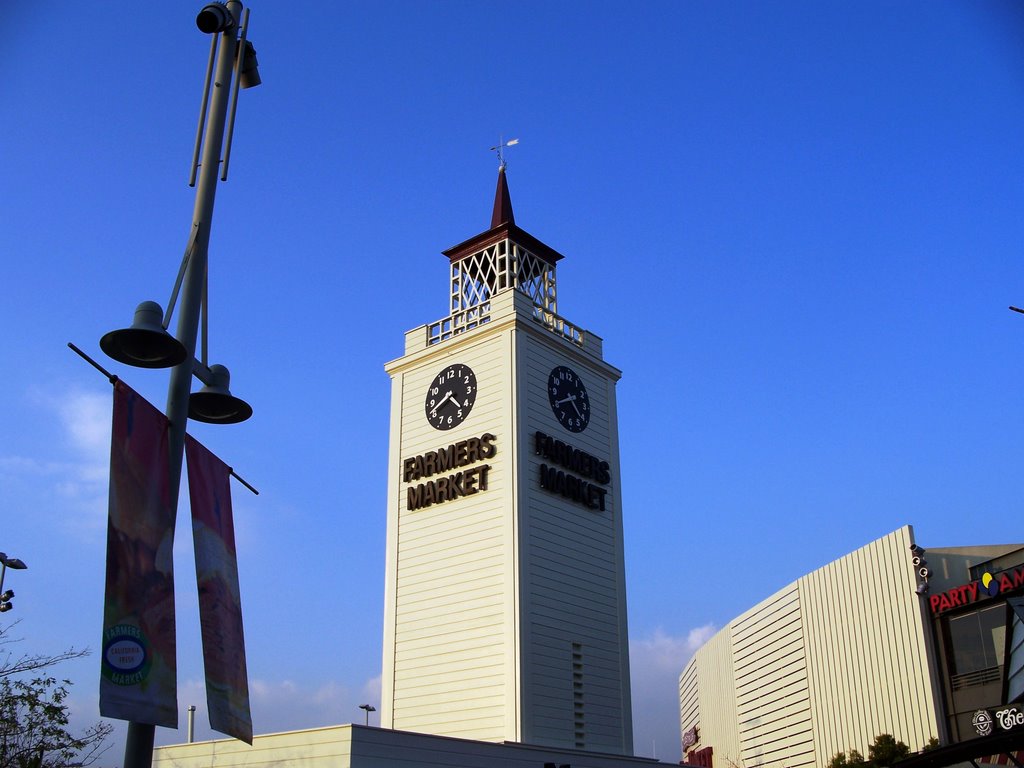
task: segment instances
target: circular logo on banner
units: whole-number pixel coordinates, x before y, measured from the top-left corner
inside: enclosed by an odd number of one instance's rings
[[[148,674],[150,665],[150,654],[144,637],[139,629],[130,625],[118,625],[106,631],[103,649],[103,673],[106,678],[117,685],[134,685],[145,679]]]
[[[974,715],[971,722],[980,736],[987,736],[991,734],[993,729],[993,719],[990,713],[986,710],[978,710]]]

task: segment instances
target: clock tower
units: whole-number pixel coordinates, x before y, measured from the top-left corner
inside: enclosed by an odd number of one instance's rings
[[[404,356],[385,365],[392,386],[388,488],[387,546],[381,723],[386,728],[495,742],[504,741],[632,755],[632,737],[621,497],[615,387],[621,373],[602,359],[602,339],[557,314],[556,266],[563,256],[515,225],[504,165],[501,164],[490,229],[444,252],[449,261],[449,305],[446,317],[406,332]]]

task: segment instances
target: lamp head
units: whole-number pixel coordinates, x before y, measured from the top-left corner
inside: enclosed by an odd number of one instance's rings
[[[0,552],[0,563],[9,568],[18,570],[27,568],[27,565],[23,561],[18,558],[11,558],[6,555],[6,553]]]
[[[210,366],[211,382],[203,387],[200,391],[191,394],[189,401],[189,418],[206,423],[223,424],[239,423],[251,417],[253,410],[245,401],[231,395],[229,391],[230,374],[226,367],[217,364]]]
[[[168,333],[162,324],[163,311],[158,303],[146,300],[137,306],[131,327],[109,332],[100,339],[101,349],[110,357],[120,362],[137,367],[148,368],[164,368],[176,366],[186,360],[187,352],[183,344]]]
[[[244,46],[239,52],[239,84],[240,88],[245,89],[260,85],[262,81],[258,69],[258,62],[255,49],[253,45],[250,41],[246,40]]]
[[[196,18],[196,24],[200,31],[207,34],[213,34],[225,31],[231,28],[235,21],[231,12],[223,2],[211,2],[204,6]]]

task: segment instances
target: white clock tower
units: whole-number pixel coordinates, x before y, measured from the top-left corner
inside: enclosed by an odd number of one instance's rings
[[[388,728],[494,742],[504,741],[632,755],[632,736],[619,458],[615,389],[620,372],[602,359],[602,339],[557,315],[556,264],[563,256],[515,225],[505,172],[501,166],[490,229],[444,252],[450,261],[450,304],[446,317],[406,333],[404,356],[384,366],[392,381],[390,429],[386,580],[381,725]]]

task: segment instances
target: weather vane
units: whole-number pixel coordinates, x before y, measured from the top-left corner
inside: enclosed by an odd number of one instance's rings
[[[518,138],[512,139],[506,142],[499,136],[499,144],[490,148],[490,151],[496,151],[499,161],[499,170],[506,168],[506,163],[503,152],[504,148],[516,145],[520,142]]]

